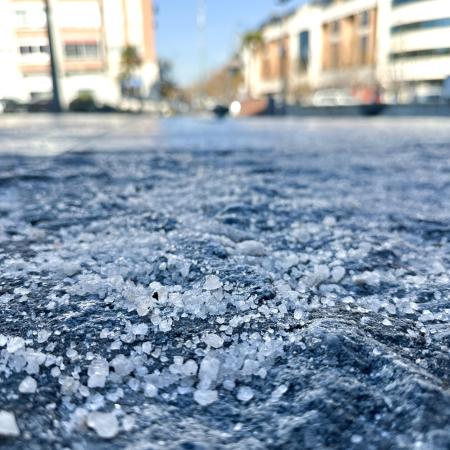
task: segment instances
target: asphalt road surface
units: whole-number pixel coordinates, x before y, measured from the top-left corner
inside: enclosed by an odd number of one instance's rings
[[[15,449],[131,449],[135,450],[288,449],[365,449],[446,450],[450,449],[450,277],[450,124],[447,119],[273,120],[225,121],[182,119],[156,121],[144,116],[4,116],[0,116],[0,447]]]

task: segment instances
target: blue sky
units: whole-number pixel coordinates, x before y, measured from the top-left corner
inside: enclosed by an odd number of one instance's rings
[[[154,0],[158,12],[156,17],[157,27],[157,45],[159,57],[170,60],[173,64],[175,78],[180,84],[185,85],[199,78],[202,72],[202,66],[209,70],[218,67],[226,61],[237,47],[239,34],[258,25],[272,13],[281,12],[302,3],[302,0],[291,0],[287,6],[280,7],[277,0],[205,0],[207,21],[205,34],[206,48],[202,55],[200,49],[196,18],[197,0]]]

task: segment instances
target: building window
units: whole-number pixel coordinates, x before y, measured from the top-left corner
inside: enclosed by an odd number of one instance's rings
[[[429,57],[450,56],[450,48],[438,48],[436,49],[419,50],[413,51],[399,52],[391,53],[390,58],[393,60],[411,59]]]
[[[395,26],[391,28],[391,33],[395,34],[399,33],[424,30],[432,28],[450,27],[450,18],[442,18],[428,21],[416,22]]]
[[[340,30],[340,22],[338,21],[334,21],[331,26],[331,33],[335,35],[339,34]]]
[[[368,26],[369,24],[369,13],[368,11],[364,11],[360,16],[360,24],[361,28],[364,28]]]
[[[359,61],[361,65],[364,65],[368,63],[368,36],[366,35],[361,35],[359,39]]]
[[[330,48],[331,52],[330,58],[331,68],[335,69],[339,68],[340,62],[339,48],[339,44],[340,43],[336,42],[331,44]]]
[[[49,53],[49,49],[47,45],[22,45],[19,47],[19,51],[21,55],[42,54],[47,54]]]
[[[307,69],[309,65],[309,31],[302,31],[299,36],[299,47],[300,52],[299,56],[300,70],[303,71],[307,70]]]
[[[278,69],[278,73],[275,75],[281,78],[286,78],[287,74],[288,52],[285,44],[282,40],[277,43],[278,49],[278,63],[277,61]]]
[[[268,45],[265,45],[261,52],[262,61],[261,62],[261,79],[266,80],[270,79],[271,75],[271,68],[269,55],[270,49]]]
[[[422,0],[392,0],[392,3],[394,7],[396,6],[400,6],[405,4],[412,3],[420,1],[424,1]]]
[[[46,15],[43,7],[38,6],[30,6],[29,9],[19,9],[15,10],[15,18],[17,27],[32,28],[41,28],[45,27],[46,23]]]
[[[65,56],[69,59],[95,59],[99,57],[100,53],[100,49],[98,43],[71,43],[64,45],[64,52]]]

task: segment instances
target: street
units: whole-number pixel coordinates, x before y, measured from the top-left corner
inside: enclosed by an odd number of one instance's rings
[[[0,410],[14,415],[0,415],[0,443],[11,449],[163,449],[198,450],[221,449],[397,449],[444,450],[450,448],[450,329],[450,127],[447,119],[284,119],[224,120],[176,118],[158,121],[142,115],[0,116]]]

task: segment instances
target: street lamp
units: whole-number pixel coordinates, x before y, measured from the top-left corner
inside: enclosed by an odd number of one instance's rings
[[[60,97],[59,83],[58,70],[56,46],[55,46],[53,25],[52,20],[52,11],[51,4],[52,0],[44,0],[45,4],[46,21],[50,60],[51,73],[52,83],[52,99],[51,108],[52,112],[58,113],[62,112],[62,107]]]

